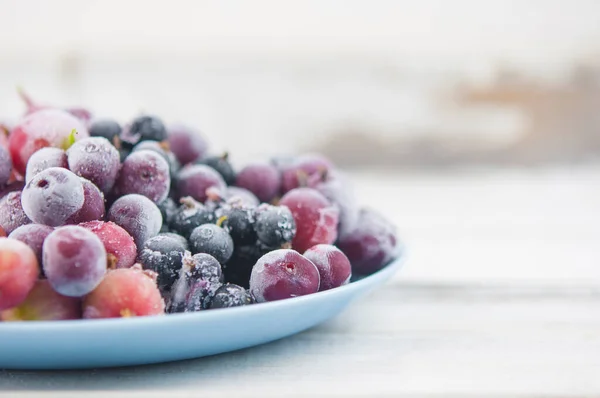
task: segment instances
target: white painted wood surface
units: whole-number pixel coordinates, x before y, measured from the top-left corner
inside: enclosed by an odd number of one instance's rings
[[[368,175],[355,175],[361,199],[389,212],[397,222],[410,251],[407,265],[388,285],[352,306],[338,318],[305,333],[264,346],[213,357],[153,366],[91,371],[54,372],[0,371],[0,396],[14,396],[16,390],[31,390],[22,396],[74,397],[89,396],[106,396],[109,389],[111,397],[190,397],[201,396],[234,397],[438,397],[538,397],[543,396],[584,397],[600,395],[600,168],[590,167],[570,169],[461,173],[405,175],[374,179]]]

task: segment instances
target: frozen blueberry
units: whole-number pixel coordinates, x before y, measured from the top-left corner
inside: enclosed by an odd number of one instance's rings
[[[197,227],[204,224],[214,223],[215,217],[213,211],[206,206],[190,197],[185,197],[179,200],[181,204],[176,210],[169,225],[172,230],[185,237],[189,238],[193,230]]]
[[[147,240],[139,254],[138,260],[142,265],[144,269],[150,269],[158,274],[157,284],[162,293],[168,292],[178,276],[182,265],[182,261],[186,248],[181,241],[172,237],[160,234]]]
[[[227,185],[231,185],[235,183],[236,179],[236,174],[228,159],[228,153],[224,153],[223,155],[219,156],[209,156],[201,159],[196,162],[196,164],[203,164],[208,166],[212,168],[218,172],[223,178]]]
[[[225,284],[218,288],[214,296],[209,304],[210,309],[224,308],[248,305],[253,303],[253,299],[250,293],[242,287],[234,284]]]
[[[222,264],[226,263],[232,256],[234,245],[230,235],[222,228],[213,224],[204,224],[194,229],[189,239],[193,253],[206,253],[211,255],[217,259]]]
[[[285,206],[275,206],[264,204],[257,208],[256,213],[256,217],[255,228],[258,239],[266,246],[279,249],[282,245],[291,243],[296,233],[296,224],[293,216],[290,210]]]
[[[230,234],[235,245],[242,245],[252,243],[256,241],[256,233],[254,228],[255,216],[254,208],[244,206],[239,204],[225,204],[216,210],[215,214],[219,224]]]

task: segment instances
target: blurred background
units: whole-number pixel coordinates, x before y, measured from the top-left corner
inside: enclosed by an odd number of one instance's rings
[[[322,152],[353,175],[360,200],[380,209],[398,224],[411,258],[401,277],[407,281],[515,281],[586,282],[599,275],[597,241],[600,231],[600,2],[593,0],[452,0],[368,0],[237,1],[217,2],[185,0],[163,1],[0,0],[0,120],[16,120],[25,108],[15,92],[18,85],[40,102],[91,107],[97,116],[111,116],[125,122],[142,112],[156,113],[169,122],[182,121],[199,127],[212,142],[214,151],[229,150],[236,165],[279,153]]]

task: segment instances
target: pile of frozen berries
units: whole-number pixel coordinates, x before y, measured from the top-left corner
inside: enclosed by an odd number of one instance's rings
[[[397,245],[394,227],[375,211],[357,208],[345,178],[327,159],[314,154],[250,164],[237,171],[226,155],[212,155],[205,140],[197,131],[182,125],[165,126],[158,117],[143,115],[124,125],[109,119],[94,119],[86,109],[63,109],[35,104],[27,98],[28,113],[13,126],[1,126],[0,145],[0,317],[1,321],[126,317],[185,312],[239,306],[294,297],[334,288],[349,282],[351,274],[364,275],[376,272],[392,260]]]

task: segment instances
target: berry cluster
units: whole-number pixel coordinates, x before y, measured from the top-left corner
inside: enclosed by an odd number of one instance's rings
[[[124,126],[113,120],[92,118],[90,113],[80,108],[63,109],[37,105],[24,95],[29,111],[15,126],[0,128],[0,317],[1,321],[125,317],[184,312],[239,306],[294,297],[334,288],[349,282],[352,273],[365,275],[379,270],[392,260],[397,246],[395,228],[377,212],[357,208],[349,184],[327,159],[316,155],[274,159],[268,163],[250,164],[236,171],[227,155],[211,155],[207,142],[196,131],[183,125],[166,126],[157,116],[140,116]]]

